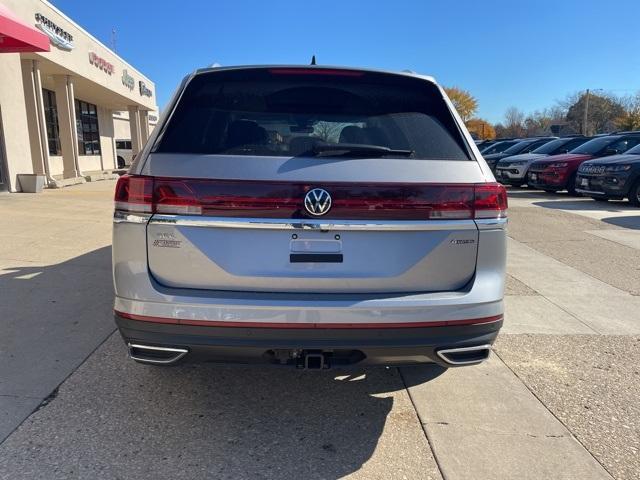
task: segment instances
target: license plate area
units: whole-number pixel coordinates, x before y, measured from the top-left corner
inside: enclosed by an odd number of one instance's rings
[[[335,253],[290,253],[290,263],[343,263],[343,255]]]

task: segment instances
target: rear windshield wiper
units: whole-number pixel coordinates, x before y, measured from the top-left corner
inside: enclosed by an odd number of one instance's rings
[[[360,144],[336,143],[323,143],[314,145],[312,151],[315,156],[346,156],[369,157],[380,157],[394,155],[408,157],[414,154],[413,150],[392,149],[384,146]]]

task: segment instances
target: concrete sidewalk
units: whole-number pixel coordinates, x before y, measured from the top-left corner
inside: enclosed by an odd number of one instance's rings
[[[4,227],[0,232],[0,318],[2,333],[0,337],[0,442],[52,394],[61,382],[83,362],[114,330],[112,318],[112,283],[110,277],[110,234],[112,207],[110,200],[114,186],[114,181],[91,183],[61,190],[48,190],[41,194],[0,194],[0,210]]]

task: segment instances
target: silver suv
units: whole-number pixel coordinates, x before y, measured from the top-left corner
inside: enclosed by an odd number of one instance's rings
[[[446,367],[479,363],[486,358],[502,324],[505,259],[506,191],[496,181],[447,97],[432,78],[414,74],[314,66],[269,66],[202,69],[185,78],[167,107],[158,126],[127,174],[121,177],[116,187],[113,238],[113,266],[116,322],[134,360],[154,364],[172,364],[182,359],[226,363],[263,363],[313,369],[355,365],[401,365],[434,362]]]

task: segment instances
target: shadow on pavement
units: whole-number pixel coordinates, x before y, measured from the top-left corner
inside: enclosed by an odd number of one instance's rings
[[[574,197],[574,200],[544,201],[538,202],[534,202],[533,205],[545,208],[562,210],[587,211],[593,211],[595,210],[614,213],[619,212],[633,211],[635,209],[628,202],[615,202],[611,201],[607,202],[599,202],[589,199],[584,199],[580,200]]]
[[[0,395],[5,412],[0,416],[0,441],[10,432],[114,331],[112,312],[113,293],[110,270],[111,258],[109,246],[58,264],[47,266],[24,266],[18,261],[5,262],[0,274]]]
[[[291,478],[340,478],[361,469],[366,462],[380,463],[385,472],[421,466],[430,453],[398,369],[373,369],[350,371],[308,372],[274,368],[227,367],[189,364],[166,368],[139,365],[127,358],[124,343],[115,333],[64,382],[51,398],[0,446],[0,470],[18,478]],[[60,264],[43,267],[15,267],[0,276],[2,322],[0,378],[2,391],[46,397],[113,331],[110,248],[103,248]],[[430,366],[420,368],[420,382],[430,381],[446,370]]]
[[[630,229],[636,230],[640,230],[640,215],[634,216],[609,217],[602,219],[603,222],[625,228]]]
[[[551,199],[558,198],[562,193],[559,194],[549,193],[539,190],[535,190],[527,188],[520,188],[508,187],[507,190],[509,197],[528,199],[526,198],[537,199]]]

